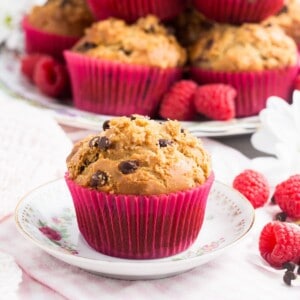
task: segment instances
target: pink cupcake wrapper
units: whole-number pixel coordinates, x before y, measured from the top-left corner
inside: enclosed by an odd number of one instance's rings
[[[112,115],[129,115],[135,113],[152,117],[156,115],[161,98],[174,82],[180,79],[181,75],[181,69],[177,68],[161,69],[163,68],[132,65],[92,58],[82,54],[78,54],[70,51],[65,51],[65,56],[70,74],[74,98],[74,106],[80,109],[96,113]]]
[[[219,83],[229,84],[237,90],[237,96],[235,104],[237,117],[244,117],[258,114],[266,105],[267,98],[271,96],[277,96],[282,98],[289,102],[291,98],[295,81],[298,71],[298,65],[296,66],[288,67],[283,69],[273,70],[268,70],[260,72],[224,72],[204,70],[196,67],[191,68],[191,77],[200,84]]]
[[[182,12],[185,6],[185,1],[179,0],[166,0],[162,1],[152,0],[94,0],[88,0],[88,3],[94,15],[98,19],[102,19],[108,16],[111,16],[123,19],[129,22],[134,22],[139,18],[151,14],[156,15],[159,19],[163,20],[167,20],[171,19],[175,17]]]
[[[183,192],[169,194],[148,196],[144,195],[113,195],[82,187],[75,183],[66,176],[65,178],[72,197],[76,212],[77,220],[80,232],[91,247],[99,252],[107,255],[125,258],[140,259],[146,259],[159,258],[174,255],[187,249],[196,239],[203,223],[208,195],[214,179],[213,173],[202,186]]]
[[[283,7],[284,0],[252,0],[254,1],[238,0],[194,0],[195,7],[208,18],[220,22],[240,24],[246,22],[259,22],[276,13]]]
[[[26,17],[23,20],[22,25],[25,35],[25,42],[26,52],[30,54],[31,53],[40,53],[47,54],[59,59],[63,59],[63,52],[64,50],[72,48],[79,39],[80,37],[69,36],[65,36],[46,32],[38,29],[32,26],[28,21]]]

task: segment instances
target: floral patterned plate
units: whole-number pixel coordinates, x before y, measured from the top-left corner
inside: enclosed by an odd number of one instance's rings
[[[254,221],[254,210],[248,201],[236,191],[216,181],[209,196],[204,224],[197,240],[188,250],[177,255],[162,259],[146,260],[135,260],[121,259],[103,255],[90,248],[81,236],[78,229],[71,197],[64,181],[64,178],[44,185],[27,194],[19,203],[15,211],[15,219],[17,227],[21,234],[39,247],[60,260],[98,274],[114,278],[131,279],[151,279],[169,277],[187,271],[203,264],[213,259],[234,245],[249,233]]]
[[[3,49],[0,54],[0,88],[5,89],[13,98],[25,101],[32,105],[42,108],[52,115],[60,124],[67,125],[74,127],[98,131],[104,121],[110,118],[110,116],[103,115],[86,112],[72,107],[71,103],[61,103],[40,93],[37,88],[26,79],[20,72],[20,65],[19,56],[17,53]],[[183,126],[195,135],[199,137],[220,136],[228,136],[244,134],[249,134],[255,132],[259,126],[260,122],[258,116],[252,116],[254,117],[249,117],[224,121],[208,121],[202,122],[198,121],[190,122],[182,122]]]

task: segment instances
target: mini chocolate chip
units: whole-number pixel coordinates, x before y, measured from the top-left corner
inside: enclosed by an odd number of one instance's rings
[[[165,139],[159,139],[159,145],[161,148],[166,147],[170,145],[172,145],[173,142],[169,140]]]
[[[282,267],[288,271],[290,271],[294,272],[295,268],[296,268],[296,264],[292,262],[287,262],[283,264]]]
[[[102,128],[103,128],[104,131],[108,129],[110,129],[110,127],[109,120],[106,120],[103,124]]]
[[[186,133],[185,130],[186,129],[181,128],[180,132],[184,134]]]
[[[89,147],[93,148],[94,147],[98,147],[99,141],[100,143],[100,137],[98,136],[96,136],[92,138],[89,142]]]
[[[79,51],[84,52],[94,48],[97,47],[97,44],[96,44],[92,42],[84,42],[84,43],[78,46],[77,49]]]
[[[285,13],[289,12],[288,11],[288,9],[287,5],[284,5],[282,8],[277,14],[278,15]]]
[[[272,23],[267,23],[263,26],[267,28],[268,27],[272,27],[273,26]]]
[[[101,137],[99,142],[98,147],[101,150],[107,150],[111,145],[111,143],[107,137]]]
[[[287,214],[284,212],[279,212],[281,213],[277,213],[275,216],[275,220],[282,221],[280,222],[285,222],[287,218]]]
[[[105,186],[108,182],[108,175],[104,172],[99,170],[94,174],[92,176],[90,182],[90,186],[93,187],[100,187]]]
[[[80,174],[82,174],[83,170],[84,172],[85,166],[80,166],[79,171]]]
[[[137,170],[139,166],[139,162],[134,160],[128,160],[130,161],[125,161],[121,162],[118,166],[119,170],[124,174],[129,174],[133,173]]]
[[[91,148],[96,147],[101,150],[106,150],[112,145],[107,137],[102,137],[96,136],[90,140],[89,145]]]
[[[134,115],[130,115],[130,119],[131,121],[136,120],[136,117]]]
[[[291,281],[296,279],[297,276],[291,271],[286,271],[283,277],[283,280],[286,285],[291,286]]]
[[[276,204],[276,201],[274,195],[271,197],[271,202],[272,204]]]
[[[121,46],[120,51],[121,51],[126,55],[128,56],[131,55],[132,51],[130,50],[125,49],[122,47]]]
[[[212,47],[213,43],[214,45],[214,40],[213,39],[210,39],[206,42],[205,49],[208,50]]]
[[[144,28],[144,32],[149,33],[150,34],[155,33],[155,28],[152,24],[150,27],[146,28]]]

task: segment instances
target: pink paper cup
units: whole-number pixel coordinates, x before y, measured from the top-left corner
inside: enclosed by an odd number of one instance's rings
[[[284,0],[251,0],[253,1],[245,0],[194,0],[195,7],[203,14],[208,18],[214,20],[218,22],[227,23],[240,24],[246,22],[259,22],[265,19],[270,16],[275,14],[280,11],[284,4]]]
[[[97,251],[110,256],[133,259],[152,259],[165,257],[174,255],[185,250],[194,242],[198,235],[203,223],[208,195],[214,180],[214,174],[211,174],[204,184],[196,188],[182,192],[168,194],[148,196],[144,195],[117,195],[100,192],[92,189],[81,187],[68,178],[67,174],[65,178],[73,200],[80,232],[88,244]]]
[[[52,56],[58,59],[63,59],[63,52],[64,50],[72,48],[79,39],[80,37],[69,36],[65,36],[46,32],[38,29],[32,26],[28,21],[26,17],[23,19],[22,26],[24,31],[25,37],[25,46],[26,52],[30,54],[33,53],[38,53],[47,54]]]
[[[73,93],[74,106],[79,109],[95,113],[110,115],[122,115],[139,114],[153,117],[157,114],[158,107],[162,97],[172,84],[181,78],[181,68],[174,68],[164,69],[157,67],[138,66],[98,59],[69,51],[64,52],[70,74]]]
[[[94,0],[88,0],[88,3],[92,12],[97,19],[102,19],[106,16],[110,16],[120,18],[125,20],[128,22],[134,22],[139,18],[151,14],[155,15],[161,20],[168,20],[173,18],[180,14],[184,9],[186,5],[185,1],[179,0],[166,0],[162,1],[152,0]]]
[[[235,104],[237,117],[243,117],[257,115],[262,109],[266,107],[266,102],[269,96],[277,96],[282,98],[289,102],[291,99],[292,94],[296,77],[298,73],[298,65],[276,70],[269,70],[258,72],[223,72],[206,70],[194,67],[190,69],[191,77],[200,84],[219,83],[229,84],[237,90],[237,96]]]

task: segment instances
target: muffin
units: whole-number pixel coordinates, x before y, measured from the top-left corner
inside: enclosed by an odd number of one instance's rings
[[[208,0],[210,1],[202,0],[194,0],[194,4],[197,9],[208,18],[222,23],[241,24],[245,22],[259,22],[276,13],[281,9],[284,3],[284,0]]]
[[[236,115],[239,117],[251,116],[256,114],[265,107],[268,96],[278,96],[289,101],[293,88],[293,84],[298,71],[298,57],[297,48],[295,42],[283,32],[281,28],[269,24],[265,26],[258,24],[243,24],[242,26],[220,25],[215,25],[213,29],[207,32],[193,45],[189,49],[189,58],[191,65],[191,76],[200,83],[223,83],[232,85],[238,91],[238,96],[236,99]]]
[[[294,39],[298,47],[299,50],[300,48],[300,1],[298,0],[286,0],[284,5],[277,15],[269,17],[269,18],[264,21],[264,24],[275,24],[281,27],[285,32],[289,36]]]
[[[66,51],[65,55],[71,78],[75,107],[91,112],[112,115],[127,115],[135,113],[152,116],[156,114],[159,103],[163,95],[175,81],[181,77],[182,67],[186,60],[186,52],[178,43],[174,36],[169,33],[166,28],[159,24],[159,20],[153,16],[139,19],[137,23],[129,25],[122,20],[112,18],[95,23],[87,30],[85,35],[75,46],[71,51]]]
[[[73,199],[80,231],[87,242],[92,248],[107,255],[126,258],[141,259],[159,258],[176,254],[188,248],[197,238],[203,222],[208,194],[214,179],[209,155],[203,147],[201,141],[182,128],[177,121],[157,122],[138,115],[133,115],[129,117],[118,117],[105,122],[103,126],[103,131],[98,134],[90,136],[77,143],[67,159],[68,172],[65,177]]]
[[[196,10],[192,8],[187,8],[184,12],[179,15],[172,23],[175,29],[175,34],[179,43],[185,47],[191,46],[193,44],[200,38],[202,34],[209,30],[211,30],[214,26],[215,22],[209,20]]]
[[[165,0],[163,1],[151,0],[88,0],[87,1],[94,15],[98,20],[102,20],[108,16],[123,19],[128,22],[134,22],[138,19],[146,16],[150,14],[156,15],[160,20],[169,20],[177,16],[181,12],[182,12],[186,4],[185,1],[179,0]]]
[[[28,15],[23,19],[23,27],[25,34],[26,51],[29,53],[43,53],[51,55],[55,57],[61,58],[63,50],[73,47],[74,45],[84,33],[85,28],[91,25],[93,18],[85,0],[50,0],[41,6],[34,6]]]

